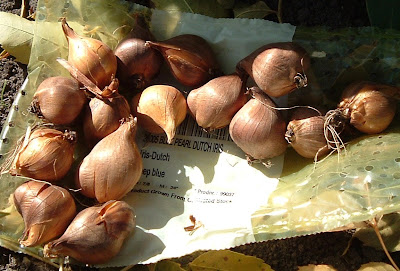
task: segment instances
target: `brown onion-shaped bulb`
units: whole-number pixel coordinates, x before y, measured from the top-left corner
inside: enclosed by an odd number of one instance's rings
[[[253,96],[234,116],[229,126],[229,132],[232,139],[236,144],[240,148],[245,152],[250,162],[253,160],[262,160],[275,157],[284,153],[288,144],[285,139],[286,124],[280,112],[273,108],[276,108],[276,104],[256,86],[250,89]]]
[[[188,108],[198,125],[205,129],[210,131],[222,128],[228,125],[237,111],[247,102],[247,95],[245,95],[245,88],[242,79],[236,74],[231,74],[218,77],[211,80],[202,86],[191,91],[190,92],[187,98]]]
[[[83,129],[85,137],[87,143],[92,146],[100,140],[113,132],[119,128],[122,119],[130,118],[129,117],[131,113],[129,103],[126,98],[118,93],[118,80],[114,79],[115,83],[113,87],[112,92],[108,97],[100,97],[102,98],[95,97],[91,99],[85,110],[83,118]]]
[[[78,213],[65,232],[61,237],[45,245],[43,254],[47,257],[69,256],[85,264],[98,264],[105,263],[117,255],[121,249],[126,238],[133,232],[136,223],[134,211],[126,202],[113,200],[107,202],[100,206],[89,207]]]
[[[189,34],[182,35],[176,36],[170,39],[160,42],[147,41],[147,45],[160,51],[168,65],[172,74],[178,81],[184,85],[194,87],[200,86],[209,80],[221,74],[220,68],[215,55],[211,47],[207,41],[200,36]]]
[[[133,115],[137,117],[139,126],[143,128],[148,132],[154,134],[160,134],[165,132],[167,136],[167,142],[170,144],[174,138],[178,126],[182,123],[186,116],[187,112],[187,103],[185,98],[181,92],[177,88],[167,85],[155,85],[148,87],[141,93],[134,96],[131,103]]]
[[[37,128],[26,138],[20,147],[15,158],[12,166],[9,172],[13,175],[20,175],[39,180],[54,182],[59,180],[65,176],[71,167],[74,160],[74,148],[76,140],[76,133],[71,131],[62,132],[58,130],[50,128]]]
[[[37,246],[45,243],[62,235],[76,214],[76,208],[74,200],[70,194],[66,189],[57,186],[35,181],[28,181],[17,188],[14,193],[14,203],[17,210],[23,218],[25,226],[23,235],[20,239],[20,244],[28,247]]]
[[[73,123],[77,118],[82,110],[87,100],[85,93],[80,89],[78,81],[74,79],[60,76],[50,77],[44,80],[38,87],[33,97],[33,100],[31,105],[34,112],[39,116],[54,124],[61,125],[65,125]]]
[[[96,39],[77,35],[74,31],[67,23],[65,18],[62,18],[61,22],[63,31],[67,39],[69,52],[68,58],[68,62],[75,67],[101,89],[110,84],[113,75],[115,76],[117,69],[117,60],[112,49],[103,42]]]
[[[393,86],[366,81],[351,83],[343,92],[342,99],[338,107],[338,111],[344,117],[349,120],[351,125],[361,132],[369,134],[374,134],[382,132],[391,124],[396,112],[396,97],[400,93],[399,88]]]
[[[317,113],[313,116],[304,118],[291,120],[288,124],[287,129],[285,136],[286,139],[297,153],[306,158],[318,158],[326,154],[329,150],[329,146],[326,138],[325,129],[325,121],[326,121],[324,116],[318,116]]]
[[[243,59],[237,64],[237,71],[245,77],[250,76],[261,89],[267,94],[272,97],[279,97],[285,95],[298,88],[306,87],[308,82],[305,72],[308,69],[310,60],[306,50],[296,43],[288,42],[279,42],[265,45],[259,48]]]
[[[146,41],[155,41],[154,37],[150,31],[146,22],[142,14],[135,14],[135,24],[132,30],[124,39],[120,41],[114,52],[117,58],[118,67],[117,70],[117,76],[121,82],[121,84],[127,87],[135,89],[142,89],[149,85],[150,81],[158,74],[162,65],[163,61],[162,55],[155,49],[149,46],[145,45]]]
[[[104,138],[96,144],[88,155],[84,158],[77,171],[76,178],[76,184],[82,194],[90,198],[95,198],[99,202],[105,202],[109,200],[119,200],[129,192],[137,183],[142,173],[142,159],[135,141],[135,137],[137,128],[136,124],[136,120],[130,117],[115,131]]]

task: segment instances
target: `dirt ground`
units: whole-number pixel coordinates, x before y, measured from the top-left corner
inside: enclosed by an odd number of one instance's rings
[[[297,270],[297,266],[312,264],[330,264],[338,270],[356,270],[361,264],[373,261],[388,261],[383,252],[362,245],[361,241],[353,240],[346,254],[342,255],[352,237],[351,232],[334,232],[281,240],[277,240],[236,247],[232,250],[261,258],[275,270],[280,271]],[[296,25],[305,25],[310,26],[325,25],[333,28],[353,26],[368,26],[369,22],[365,6],[365,1],[353,0],[333,0],[329,1],[317,0],[306,0],[302,1],[292,0],[283,0],[283,21]],[[1,128],[5,120],[17,89],[21,86],[26,76],[26,66],[14,61],[11,57],[0,60],[0,90],[5,86],[0,107]],[[51,266],[47,265],[31,257],[0,248],[0,270],[56,270]],[[18,14],[20,13],[21,1],[15,0],[2,0],[0,4],[0,11],[12,12]],[[277,8],[277,0],[265,0],[273,10]],[[29,9],[32,13],[36,7],[36,1],[29,1]],[[395,260],[400,263],[400,253],[392,253]],[[88,268],[76,267],[73,270],[93,270]],[[275,15],[269,15],[267,19],[276,20]],[[191,257],[183,257],[182,262],[186,261]]]

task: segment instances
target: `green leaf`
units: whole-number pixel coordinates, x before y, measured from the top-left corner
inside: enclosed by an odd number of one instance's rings
[[[241,271],[241,270],[245,271],[249,270],[256,271],[260,270],[267,271],[273,271],[273,269],[261,259],[228,250],[223,250],[219,251],[209,251],[203,254],[198,257],[192,262],[189,265],[192,271],[226,271],[230,270]]]
[[[229,17],[229,11],[225,9],[215,0],[152,0],[151,2],[153,3],[156,9],[164,10],[170,12],[181,12],[196,13],[212,17],[218,18]]]
[[[394,271],[396,270],[393,266],[383,262],[369,262],[371,263],[364,264],[356,271]]]
[[[400,213],[393,213],[391,214],[385,215],[379,220],[378,225],[379,230],[385,244],[388,250],[392,252],[400,250],[400,231],[398,230],[400,226]],[[367,228],[363,228],[358,230],[353,236],[357,238],[362,241],[364,245],[376,248],[382,250],[382,247],[379,241],[373,228],[369,227]]]
[[[16,60],[22,63],[27,64],[29,61],[30,54],[32,41],[34,33],[34,22],[23,18],[17,15],[9,13],[4,12],[0,12],[0,43],[3,49],[5,49],[8,53],[16,58]]]
[[[233,10],[235,19],[236,18],[256,18],[260,19],[270,14],[276,13],[276,11],[272,10],[266,3],[262,1],[259,1],[254,4],[250,6],[245,5],[245,6],[238,4]]]

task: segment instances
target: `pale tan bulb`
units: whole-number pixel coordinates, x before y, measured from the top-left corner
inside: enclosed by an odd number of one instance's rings
[[[247,96],[245,93],[245,88],[241,79],[237,74],[233,74],[229,75],[221,76],[211,80],[199,88],[190,91],[187,100],[189,111],[196,121],[198,125],[205,129],[210,131],[222,128],[228,125],[237,111],[247,102]]]
[[[63,234],[65,230],[76,214],[76,208],[74,200],[68,191],[61,187],[40,182],[34,181],[29,181],[19,186],[14,193],[14,203],[18,212],[22,215],[25,225],[25,229],[23,235],[20,240],[20,244],[28,247],[40,245],[58,237]]]
[[[47,128],[36,128],[29,136],[20,147],[9,172],[13,175],[21,175],[39,180],[54,182],[63,178],[68,172],[74,160],[74,148],[76,140],[75,132],[68,131],[64,132],[55,129]]]
[[[80,212],[71,223],[64,233],[60,238],[45,245],[44,250],[45,257],[70,256],[79,261],[86,264],[99,264],[107,262],[118,254],[126,238],[133,232],[136,223],[135,219],[135,215],[132,209],[126,202],[111,200],[100,206],[95,206],[87,208]]]
[[[187,112],[187,106],[186,99],[180,91],[174,87],[166,85],[154,85],[147,88],[141,93],[137,94],[132,100],[132,109],[133,113],[138,119],[138,125],[142,127],[147,131],[154,134],[166,133],[169,145],[175,137],[176,129],[183,121],[185,119]]]
[[[306,87],[308,82],[305,72],[308,68],[310,64],[310,60],[306,50],[296,43],[288,42],[280,42],[265,45],[257,49],[240,61],[237,65],[237,72],[243,75],[243,79],[249,76],[254,80],[258,87],[262,89],[265,93],[272,97],[278,97],[286,95],[297,88]]]
[[[325,121],[326,121],[324,116],[313,116],[302,119],[297,120],[293,120],[289,122],[285,136],[286,139],[294,149],[297,153],[306,158],[312,158],[316,159],[326,154],[329,150],[329,146],[326,138],[325,131]]]
[[[77,35],[74,31],[67,23],[65,18],[62,18],[61,22],[62,24],[62,28],[67,39],[69,48],[68,62],[75,67],[101,89],[102,89],[111,83],[112,77],[116,75],[117,67],[117,60],[112,49],[103,42],[96,39]]]
[[[182,35],[176,36],[164,41],[157,42],[151,41],[147,41],[147,45],[160,51],[168,65],[172,74],[178,81],[184,85],[194,87],[200,86],[216,76],[222,75],[215,55],[211,47],[206,40],[199,36],[190,34],[184,34]]]
[[[59,76],[47,78],[39,85],[33,97],[32,106],[34,113],[52,123],[58,125],[65,125],[73,123],[79,116],[87,100],[85,93],[79,87],[79,83],[75,79]]]
[[[135,185],[138,181],[142,173],[143,168],[141,155],[135,142],[136,128],[136,120],[130,118],[123,123],[118,129],[101,140],[96,144],[88,155],[84,158],[77,171],[76,178],[76,184],[82,194],[90,198],[94,198],[99,202],[105,202],[111,200],[118,200],[125,196]]]
[[[257,87],[250,88],[253,98],[248,101],[235,115],[232,120],[229,127],[229,132],[232,139],[245,153],[249,161],[269,159],[280,155],[284,153],[287,147],[287,143],[285,139],[286,124],[281,114],[276,108],[276,104],[264,93]]]
[[[349,120],[350,124],[354,126],[358,130],[364,133],[371,134],[379,133],[385,130],[391,123],[396,113],[397,98],[400,92],[399,88],[393,86],[375,83],[373,82],[364,81],[362,82],[357,82],[350,85],[343,91],[342,100],[339,105],[337,112],[345,118]]]

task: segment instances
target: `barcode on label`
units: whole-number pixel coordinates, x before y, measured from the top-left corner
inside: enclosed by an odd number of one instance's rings
[[[187,116],[186,118],[177,129],[176,133],[177,135],[190,136],[206,138],[215,139],[219,140],[232,141],[232,140],[229,134],[229,126],[209,132],[205,131],[202,127],[198,126],[194,119],[190,116]]]

